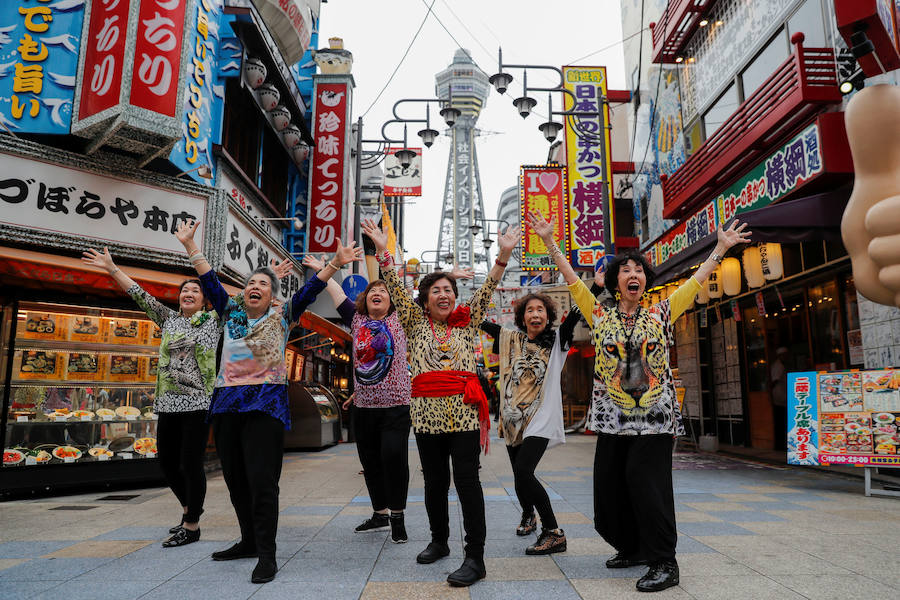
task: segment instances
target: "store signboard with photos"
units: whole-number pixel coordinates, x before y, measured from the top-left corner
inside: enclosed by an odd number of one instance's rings
[[[883,369],[879,370],[830,372],[788,373],[788,463],[802,465],[890,466],[900,464],[900,369]]]

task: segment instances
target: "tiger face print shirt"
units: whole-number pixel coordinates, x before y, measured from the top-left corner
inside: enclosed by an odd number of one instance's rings
[[[469,324],[464,327],[449,328],[446,324],[431,321],[405,288],[393,266],[380,269],[406,335],[411,374],[413,378],[421,373],[443,370],[455,370],[475,372],[477,365],[474,351],[476,338],[479,334],[479,328],[498,282],[489,276],[468,302],[471,311]],[[415,433],[447,433],[467,431],[476,431],[480,429],[477,404],[464,404],[462,394],[452,396],[427,398],[421,397],[411,397],[410,410]]]

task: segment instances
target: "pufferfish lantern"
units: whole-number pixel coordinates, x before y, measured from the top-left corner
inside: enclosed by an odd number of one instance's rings
[[[343,42],[342,38],[329,38],[329,48],[319,49],[313,52],[313,59],[323,74],[347,74],[351,72],[353,63],[353,56],[351,52],[343,48]]]
[[[889,85],[875,85],[859,91],[850,101],[845,111],[846,129],[855,171],[854,187],[843,216],[841,228],[843,241],[851,259],[856,289],[869,300],[885,305],[900,307],[900,87]]]

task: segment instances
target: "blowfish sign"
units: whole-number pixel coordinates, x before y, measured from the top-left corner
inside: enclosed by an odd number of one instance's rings
[[[25,133],[69,134],[83,18],[85,0],[38,0],[5,0],[0,7],[0,123],[8,129]]]

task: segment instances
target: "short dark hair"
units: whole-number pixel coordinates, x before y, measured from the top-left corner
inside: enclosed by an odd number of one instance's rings
[[[279,290],[279,280],[273,270],[268,267],[258,267],[249,274],[246,279],[243,287],[246,287],[252,277],[257,274],[264,274],[270,279],[272,296],[273,298],[277,297]]]
[[[645,289],[651,287],[655,277],[655,273],[650,263],[645,256],[636,251],[630,250],[616,255],[607,267],[604,276],[604,285],[608,292],[614,297],[618,287],[618,276],[622,265],[629,261],[632,261],[641,266],[645,275],[646,281]]]
[[[419,292],[416,301],[421,307],[425,306],[427,297],[430,290],[436,282],[442,279],[448,279],[455,296],[459,296],[457,284],[455,277],[447,272],[439,271],[435,271],[426,275],[420,280],[418,288]]]
[[[202,300],[202,308],[207,309],[209,304],[206,298],[205,292],[202,284],[200,280],[196,278],[191,278],[189,279],[183,280],[179,286],[179,296],[182,291],[185,285],[189,283],[195,284],[200,288]]]
[[[524,320],[524,315],[527,304],[532,300],[538,300],[543,303],[548,317],[548,322],[547,327],[550,327],[556,321],[557,315],[555,302],[547,294],[541,293],[530,293],[517,299],[515,304],[514,317],[515,325],[523,332],[527,330]]]
[[[355,308],[357,313],[362,315],[369,316],[367,305],[367,295],[372,288],[376,286],[381,286],[388,290],[385,280],[377,279],[368,283],[368,284],[364,291],[357,296],[355,303]],[[389,306],[388,315],[394,312],[395,306],[389,294]]]

